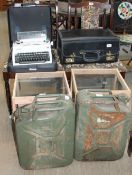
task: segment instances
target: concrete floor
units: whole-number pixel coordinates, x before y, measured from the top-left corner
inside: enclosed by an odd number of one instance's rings
[[[0,174],[3,175],[118,175],[131,175],[132,173],[132,156],[130,159],[127,155],[126,150],[122,159],[116,161],[94,162],[79,162],[74,160],[72,164],[66,167],[61,168],[47,169],[42,170],[32,171],[23,170],[19,165],[15,146],[12,133],[11,125],[7,108],[5,97],[5,93],[2,75],[2,71],[3,65],[6,60],[8,56],[9,51],[8,38],[7,24],[6,13],[4,12],[0,12]],[[131,79],[132,74],[131,73],[127,73],[127,75],[126,79],[128,83],[132,90],[132,77]]]

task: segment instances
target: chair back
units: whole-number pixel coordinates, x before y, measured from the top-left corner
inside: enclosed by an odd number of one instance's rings
[[[108,2],[103,3],[101,2],[86,1],[78,2],[74,2],[70,0],[69,2],[68,11],[68,29],[71,29],[72,20],[74,17],[74,23],[75,29],[78,28],[79,20],[79,16],[81,19],[81,28],[87,29],[90,28],[98,28],[99,26],[99,15],[102,15],[103,13],[102,26],[104,29],[106,26],[106,13],[109,13],[110,11],[110,7],[111,7]],[[75,9],[75,13],[73,15],[73,11],[71,14],[71,9],[73,8]],[[80,12],[77,10],[80,9]]]

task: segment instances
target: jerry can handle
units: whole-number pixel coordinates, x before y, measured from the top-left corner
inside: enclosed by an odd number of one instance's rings
[[[38,95],[34,98],[38,98],[36,99],[41,98],[45,98],[56,97],[56,98],[60,96],[61,95],[63,94],[47,94],[43,93]]]
[[[62,100],[58,100],[54,101],[37,101],[36,100],[35,105],[37,105],[40,106],[38,105],[42,106],[40,105],[51,104],[62,104]]]
[[[65,109],[61,107],[60,107],[56,108],[51,108],[43,109],[45,108],[41,109],[34,109],[32,113],[32,120],[36,120],[37,119],[39,115],[36,115],[36,113],[43,112],[43,113],[50,112],[55,112],[56,111],[61,112],[61,111]],[[62,111],[62,113],[63,113],[63,112]]]
[[[48,104],[57,104],[55,105],[59,104],[62,105],[63,103],[63,101],[61,100],[54,100],[56,101],[52,100],[54,101],[50,100],[42,101],[36,101],[36,100],[32,103],[32,107],[35,108],[36,106],[40,106]]]
[[[49,94],[45,96],[45,94],[40,94],[36,96],[35,96],[34,100],[32,104],[32,106],[35,106],[37,103],[37,105],[52,104],[62,104],[62,103],[64,100],[58,99],[56,98],[61,96],[59,95],[63,95],[61,94]],[[71,98],[67,95],[65,95],[65,100],[70,100],[69,99]],[[39,99],[43,99],[41,100],[39,102]]]
[[[48,101],[57,100],[57,96],[58,97],[61,95],[59,94],[47,94],[49,95],[45,94],[40,94],[36,96],[35,97],[33,101],[33,104],[37,103],[39,101],[39,102],[43,103],[44,102]],[[44,99],[44,100],[40,100],[40,101],[38,100],[40,99]],[[46,98],[48,100],[45,101]],[[52,98],[53,98],[53,99],[52,100]]]
[[[59,107],[55,107],[51,108],[53,107],[48,108],[50,107],[45,107],[46,104],[58,104],[62,105],[62,100],[58,100],[54,101],[35,101],[32,106],[33,107],[33,111],[43,112],[41,111],[45,112],[46,111],[52,111],[63,110],[65,109],[61,106]],[[41,109],[39,108],[42,107]]]
[[[118,99],[114,95],[106,95],[106,96],[104,96],[102,95],[102,96],[93,96],[92,98],[98,98],[99,100],[100,98],[113,98],[115,100],[112,102],[111,103],[103,103],[103,104],[110,105],[110,104],[113,104],[115,108],[118,112],[120,112],[120,107],[119,107]],[[102,102],[101,103],[102,103]]]
[[[56,101],[56,102],[48,102],[46,101],[46,102],[36,102],[32,105],[33,110],[36,110],[36,109],[38,110],[38,109],[41,109],[39,107],[43,107],[43,109],[47,109],[48,107],[45,107],[46,104],[54,104],[54,105],[57,105],[60,104],[61,106],[63,106],[63,104],[62,101]],[[52,109],[52,107],[49,108]],[[61,108],[61,107],[58,107],[58,108]],[[56,108],[57,109],[57,107]],[[42,108],[41,108],[42,109]]]
[[[61,111],[65,109],[61,107],[56,107],[58,108],[45,108],[41,109],[43,108],[39,109],[41,108],[37,108],[33,111],[38,112],[42,112],[55,111]]]
[[[88,91],[93,92],[97,92],[95,93],[102,92],[109,92],[109,94],[112,94],[112,91],[109,89],[88,89]]]

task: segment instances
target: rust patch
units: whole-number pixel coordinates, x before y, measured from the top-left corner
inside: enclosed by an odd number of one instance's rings
[[[101,145],[105,145],[109,143],[110,133],[106,131],[98,131],[96,134],[96,143]]]
[[[124,128],[123,124],[118,126],[114,129],[114,130],[111,137],[111,145],[112,143],[114,150],[115,148],[117,152],[121,146],[120,143],[122,137],[123,131],[123,126]]]
[[[92,147],[93,137],[93,133],[90,127],[88,126],[87,125],[86,132],[86,137],[84,145],[84,150],[87,151],[91,149]]]
[[[88,115],[89,116],[92,124],[94,128],[103,129],[105,129],[111,127],[117,123],[123,120],[124,120],[125,116],[125,113],[117,112],[104,112],[98,109],[92,104],[90,108],[90,112],[89,110]]]

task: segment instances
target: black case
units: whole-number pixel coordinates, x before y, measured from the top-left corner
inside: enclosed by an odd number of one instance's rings
[[[8,18],[9,38],[10,46],[12,49],[12,45],[17,39],[17,32],[36,31],[41,31],[46,29],[47,33],[47,37],[51,42],[52,40],[52,35],[51,30],[52,32],[51,21],[51,10],[50,6],[44,5],[27,4],[27,5],[22,4],[20,7],[10,6],[8,10]],[[29,65],[13,66],[12,62],[11,53],[10,54],[8,62],[8,71],[15,72],[21,72],[44,71],[53,71],[57,70],[57,64],[53,59],[53,63],[47,64],[39,64]]]
[[[108,29],[79,29],[75,30],[60,30],[58,33],[58,42],[57,49],[60,60],[62,64],[66,64],[71,63],[69,64],[75,63],[73,64],[90,63],[102,63],[115,62],[118,60],[119,52],[119,38],[112,33],[113,32]]]

